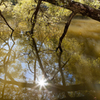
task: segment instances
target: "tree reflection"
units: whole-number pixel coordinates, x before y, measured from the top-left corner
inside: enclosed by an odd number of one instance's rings
[[[1,85],[0,89],[2,94],[0,94],[0,98],[1,100],[6,99],[24,100],[22,99],[31,100],[44,100],[67,100],[65,99],[72,100],[93,100],[100,97],[97,95],[100,94],[96,91],[100,90],[100,72],[99,74],[100,68],[100,59],[98,55],[92,54],[94,50],[94,48],[91,42],[95,44],[97,38],[98,40],[99,38],[99,34],[98,37],[89,36],[85,35],[90,32],[87,28],[87,31],[86,29],[79,31],[79,27],[81,30],[81,26],[85,27],[84,22],[87,23],[91,21],[89,20],[85,21],[78,20],[80,21],[74,20],[72,23],[71,29],[67,32],[69,32],[68,36],[64,37],[68,29],[70,22],[73,17],[75,13],[72,13],[64,29],[63,25],[58,23],[58,24],[55,23],[51,24],[48,22],[48,18],[46,17],[46,21],[40,16],[44,13],[39,12],[40,3],[41,5],[42,0],[40,0],[38,3],[34,13],[32,13],[31,19],[30,26],[27,26],[27,24],[25,24],[25,20],[21,23],[20,21],[19,24],[21,24],[15,30],[10,26],[5,18],[1,12],[1,16],[10,30],[8,32],[5,27],[5,31],[1,30],[0,31],[4,34],[0,34],[0,76],[1,74],[0,81],[0,85]],[[37,81],[42,78],[42,84],[41,84]],[[97,32],[97,26],[96,28],[93,32]],[[77,26],[78,31],[74,29],[76,29]],[[85,36],[81,34],[83,34],[84,32]],[[80,22],[77,24],[75,23]],[[100,29],[98,29],[99,32],[100,30]],[[4,26],[4,24],[1,25]],[[92,22],[95,23],[97,22]],[[84,38],[87,37],[86,39]]]
[[[4,98],[5,86],[6,86],[7,76],[11,81],[15,81],[14,80],[10,74],[9,75],[8,67],[14,62],[15,58],[15,52],[13,51],[12,50],[14,46],[15,43],[14,40],[9,38],[8,40],[4,40],[4,39],[0,37],[0,39],[4,42],[3,45],[2,44],[0,49],[2,50],[0,50],[2,55],[3,52],[3,54],[0,60],[1,67],[3,68],[3,71],[0,73],[4,74],[4,84],[2,92],[2,98]]]
[[[67,38],[64,43],[63,53],[61,54],[53,48],[53,44],[52,42],[49,48],[48,46],[49,42],[46,42],[46,38],[49,38],[47,36],[43,37],[45,38],[45,40],[39,42],[39,38],[30,37],[25,33],[23,33],[23,37],[19,38],[18,37],[15,41],[13,38],[6,39],[1,37],[0,40],[2,44],[1,46],[0,53],[1,55],[0,60],[1,76],[0,80],[1,82],[2,94],[1,99],[7,99],[5,98],[14,99],[24,99],[22,98],[30,99],[34,98],[34,100],[42,99],[42,100],[58,98],[65,98],[65,96],[69,97],[67,96],[76,97],[73,99],[83,99],[82,97],[78,98],[77,97],[85,95],[84,99],[91,98],[91,96],[89,97],[92,93],[94,98],[95,96],[95,92],[93,91],[86,95],[87,92],[84,91],[85,88],[88,91],[92,90],[91,89],[95,90],[96,89],[97,91],[97,86],[99,87],[99,83],[98,85],[94,85],[93,81],[94,82],[95,82],[99,80],[99,59],[95,60],[89,59],[84,59],[84,56],[80,53],[82,49],[81,48],[80,44],[75,39],[71,39]],[[42,78],[44,77],[45,78],[48,84],[43,89],[42,87],[40,91],[40,86],[37,85],[38,78]],[[51,41],[53,38],[55,37],[51,37]],[[84,69],[85,73],[81,71],[83,71]],[[93,66],[92,68],[90,67]]]

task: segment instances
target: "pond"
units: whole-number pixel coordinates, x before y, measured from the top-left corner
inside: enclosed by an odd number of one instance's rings
[[[64,29],[64,24],[58,23],[50,23],[49,25],[45,25],[42,23],[38,23],[36,24],[33,37],[35,41],[35,45],[33,42],[32,38],[29,37],[30,33],[28,32],[31,26],[26,23],[28,22],[21,21],[21,22],[14,20],[10,20],[8,21],[11,26],[15,30],[12,38],[10,37],[11,31],[5,24],[3,21],[0,21],[0,82],[0,97],[2,97],[6,99],[23,100],[33,100],[32,97],[35,100],[52,100],[64,95],[65,94],[59,92],[58,94],[54,92],[47,89],[45,88],[47,87],[42,84],[39,88],[34,88],[33,89],[32,84],[37,84],[40,79],[45,79],[43,72],[44,71],[48,78],[44,81],[48,84],[60,85],[64,85],[62,77],[64,74],[64,78],[66,86],[70,85],[74,85],[83,83],[87,83],[91,84],[92,82],[96,83],[100,83],[99,77],[100,77],[100,44],[100,23],[91,19],[73,19],[70,26],[68,30],[68,32],[62,43],[62,46],[63,52],[61,56],[61,60],[59,57],[59,52],[55,52],[58,45],[59,39]],[[72,92],[74,91],[69,92],[69,95],[73,97],[79,96],[83,96],[87,93],[84,89],[84,91],[79,90],[76,92]],[[62,75],[60,71],[59,66],[61,66],[63,74]],[[93,94],[94,97],[95,95],[94,91],[90,92],[92,93],[89,92],[89,94]]]

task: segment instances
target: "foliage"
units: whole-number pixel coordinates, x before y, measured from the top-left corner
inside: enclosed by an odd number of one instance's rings
[[[6,72],[5,68],[7,68],[7,72],[13,77],[6,76],[8,82],[10,80],[12,81],[13,79],[17,82],[32,83],[38,80],[38,78],[43,76],[42,74],[41,67],[39,64],[39,60],[37,54],[38,53],[40,60],[47,75],[49,79],[51,79],[55,76],[52,82],[50,83],[60,85],[64,84],[63,83],[61,74],[59,70],[60,63],[59,59],[59,51],[55,52],[58,45],[60,36],[62,35],[64,28],[65,21],[67,20],[67,16],[71,13],[67,10],[60,7],[57,7],[52,5],[48,3],[42,2],[37,18],[37,21],[34,30],[34,35],[30,36],[30,32],[31,26],[31,18],[33,13],[35,12],[37,4],[35,1],[31,0],[19,0],[17,4],[15,5],[11,5],[7,8],[4,7],[4,5],[0,5],[0,9],[4,14],[4,12],[8,12],[14,17],[10,17],[9,20],[11,26],[16,27],[12,24],[15,24],[14,20],[16,19],[17,23],[17,27],[15,29],[13,36],[10,40],[9,38],[10,30],[4,25],[6,24],[0,23],[1,27],[0,34],[0,73],[2,80],[6,74]],[[99,23],[95,22],[94,21],[89,19],[85,20],[73,19],[67,34],[62,43],[62,46],[63,52],[61,56],[61,66],[63,66],[62,70],[64,74],[65,78],[65,83],[68,85],[74,84],[87,83],[92,84],[93,82],[96,83],[100,83],[100,78],[99,80],[100,74],[99,75],[100,67],[100,63],[99,44],[99,34],[100,30],[99,27]],[[32,100],[34,97],[34,100],[49,100],[47,99],[53,100],[59,98],[65,97],[65,94],[63,92],[59,92],[49,91],[44,88],[42,91],[38,88],[28,88],[15,85],[6,84],[5,87],[5,94],[3,98],[15,99],[18,100],[28,99]],[[85,94],[85,91],[80,91],[76,92],[72,92],[68,93],[73,97],[75,95],[80,96]],[[82,1],[80,2],[84,3],[95,6],[95,5],[99,6],[98,2],[95,0],[95,2],[85,0],[84,2]],[[0,90],[4,90],[4,84],[0,83],[1,85]],[[35,39],[36,45],[36,49],[34,44],[33,43],[33,39]],[[62,5],[62,1],[58,3]],[[14,11],[10,12],[12,8],[13,10]],[[36,73],[36,80],[35,77],[35,71]],[[95,26],[91,26],[92,23]],[[86,28],[87,26],[91,29]],[[3,93],[3,91],[0,91],[1,92]],[[80,0],[75,0],[78,1]],[[36,50],[37,47],[37,52]]]

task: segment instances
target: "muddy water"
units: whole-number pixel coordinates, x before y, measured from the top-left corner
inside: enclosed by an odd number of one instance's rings
[[[85,20],[80,19],[74,19],[71,24],[69,28],[67,36],[71,38],[75,37],[73,38],[75,38],[80,42],[84,43],[84,47],[83,50],[84,48],[84,53],[85,53],[90,56],[99,57],[100,55],[100,22],[90,19],[86,19],[88,20],[84,19]]]

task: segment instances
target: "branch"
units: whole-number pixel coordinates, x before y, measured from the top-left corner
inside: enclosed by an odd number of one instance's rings
[[[47,76],[44,70],[41,59],[40,58],[37,48],[35,40],[32,36],[31,39],[32,37],[32,42],[34,43],[32,43],[34,47],[38,61],[43,74],[46,79],[47,77]]]
[[[64,65],[60,68],[64,68],[65,65],[69,62],[70,58],[63,64]],[[52,79],[51,79],[52,81],[60,70],[58,70],[54,75]]]
[[[40,4],[41,4],[42,0],[38,0],[38,4],[37,4],[36,11],[33,14],[31,18],[31,23],[32,23],[31,34],[33,34],[34,31],[34,28],[36,23],[37,15],[40,7]],[[34,20],[33,20],[33,16],[34,16]],[[32,20],[33,20],[33,21]]]
[[[59,66],[59,70],[61,75],[62,81],[63,86],[67,86],[66,85],[64,74],[62,70],[61,63],[61,54],[62,52],[60,50],[59,54],[58,58],[59,56],[58,60]],[[65,92],[66,97],[67,99],[71,98],[68,93],[69,92]]]
[[[68,20],[65,26],[64,31],[62,35],[59,40],[59,44],[57,48],[56,47],[56,51],[59,49],[62,53],[62,49],[61,45],[62,41],[66,34],[69,26],[72,19],[76,14],[76,12],[72,12],[70,15]]]
[[[55,85],[53,84],[46,86],[47,89],[53,91],[64,91],[62,92],[66,91],[64,92],[73,91],[85,90],[89,90],[100,91],[100,84],[91,84],[93,83],[87,84],[86,83],[82,84],[72,85],[67,86]],[[18,82],[16,81],[14,82],[10,81],[6,81],[6,84],[11,84],[19,86],[23,88],[27,87],[28,88],[32,88],[34,87],[39,88],[35,86],[37,86],[38,85],[31,83]],[[4,84],[4,80],[0,78],[0,82],[3,82]]]
[[[45,72],[43,67],[42,62],[38,53],[37,47],[34,37],[32,36],[34,32],[34,28],[36,23],[37,16],[40,6],[40,5],[42,2],[42,0],[38,0],[38,4],[37,5],[36,10],[33,14],[31,18],[31,25],[32,23],[31,31],[29,31],[31,35],[30,39],[31,37],[32,39],[32,46],[34,46],[36,54],[40,67],[45,78],[47,78],[47,76]],[[33,21],[33,17],[34,15],[34,19]],[[27,34],[27,33],[26,32],[26,34]]]
[[[28,67],[31,73],[34,73],[31,69],[29,65],[30,63],[31,62],[26,62],[28,63]]]
[[[2,91],[2,99],[4,96],[5,89],[6,81],[7,75],[13,82],[14,80],[11,76],[7,71],[7,66],[9,62],[9,57],[10,59],[12,49],[15,43],[13,39],[12,38],[13,44],[10,48],[9,42],[8,44],[4,39],[3,39],[0,37],[5,43],[5,45],[6,43],[9,49],[9,51],[4,58],[3,63],[4,68],[3,66],[5,75],[4,78],[4,85]]]
[[[65,4],[62,6],[59,4],[54,3],[56,2],[52,2],[52,0],[43,0],[43,1],[53,4],[53,5],[61,7],[67,9],[72,10],[70,11],[74,12],[84,15],[82,16],[86,16],[98,21],[100,21],[100,10],[98,9],[93,8],[85,4],[84,4],[77,2],[73,1]]]
[[[8,71],[6,74],[9,78],[10,80],[14,82],[15,81],[12,77],[10,73],[9,75]]]
[[[12,30],[11,36],[11,38],[14,31],[13,27],[12,29],[11,27],[8,23],[3,15],[2,14],[0,9],[0,15],[3,19],[8,27]]]

